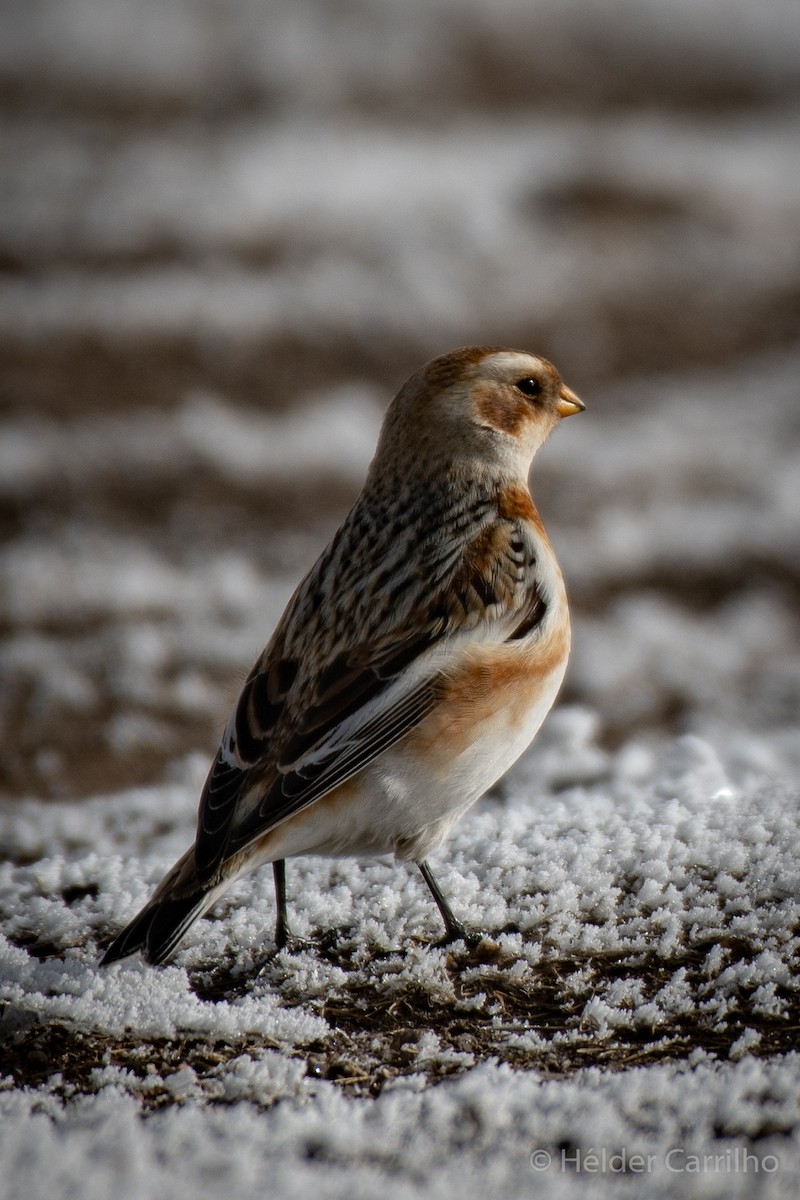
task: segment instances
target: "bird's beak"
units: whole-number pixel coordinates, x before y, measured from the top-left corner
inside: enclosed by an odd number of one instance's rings
[[[557,406],[557,412],[561,418],[575,414],[585,411],[585,406],[575,393],[565,385],[562,385]]]

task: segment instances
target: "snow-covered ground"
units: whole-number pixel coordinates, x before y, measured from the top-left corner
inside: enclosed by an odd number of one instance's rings
[[[582,1174],[601,1173],[603,1196],[617,1190],[618,1176],[647,1173],[647,1195],[792,1196],[800,1166],[800,1056],[796,1053],[800,848],[797,830],[799,787],[769,779],[758,759],[728,774],[712,746],[689,734],[651,755],[632,742],[612,756],[597,749],[591,715],[568,707],[554,717],[541,756],[531,755],[509,777],[503,793],[466,818],[450,843],[441,873],[456,909],[472,926],[501,932],[473,952],[430,948],[439,922],[420,879],[394,864],[305,861],[289,865],[295,932],[322,939],[320,946],[267,958],[273,914],[269,871],[243,880],[210,920],[195,925],[174,965],[157,971],[136,961],[99,973],[96,946],[136,908],[187,839],[199,780],[199,763],[185,763],[182,780],[166,786],[58,805],[26,800],[4,815],[8,862],[0,876],[2,1019],[10,1061],[24,1075],[0,1089],[0,1147],[11,1195],[142,1195],[208,1196],[301,1195],[311,1187],[324,1195],[526,1195],[546,1182],[550,1195],[571,1195]]]
[[[12,5],[0,49],[3,180],[0,196],[0,1003],[0,1196],[148,1198],[562,1196],[794,1197],[800,1185],[800,1005],[798,998],[800,735],[800,237],[800,17],[792,1],[450,0],[443,4],[305,0],[42,0]],[[231,700],[295,584],[356,496],[390,392],[428,355],[471,341],[519,345],[552,356],[589,411],[559,430],[537,460],[532,486],[566,574],[574,609],[574,654],[561,705],[511,775],[461,823],[433,864],[459,916],[492,936],[477,948],[435,949],[440,920],[417,873],[391,863],[301,860],[288,864],[292,926],[316,945],[272,956],[273,897],[269,870],[240,881],[161,971],[130,960],[101,974],[96,956],[191,838],[198,789]]]

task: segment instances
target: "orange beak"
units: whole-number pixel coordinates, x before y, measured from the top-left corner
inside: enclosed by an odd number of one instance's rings
[[[557,406],[557,412],[561,418],[575,414],[585,411],[585,405],[572,390],[565,385],[562,385]]]

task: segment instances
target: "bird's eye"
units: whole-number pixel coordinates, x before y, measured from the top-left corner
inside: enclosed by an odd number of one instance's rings
[[[537,379],[530,377],[521,379],[517,382],[516,387],[520,391],[526,396],[530,398],[537,397],[541,391],[541,385]]]

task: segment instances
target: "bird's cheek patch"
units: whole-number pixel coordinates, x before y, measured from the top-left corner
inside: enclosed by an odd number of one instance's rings
[[[529,419],[530,413],[525,402],[509,391],[502,389],[494,382],[476,383],[473,393],[477,417],[481,423],[513,436],[518,436]]]

